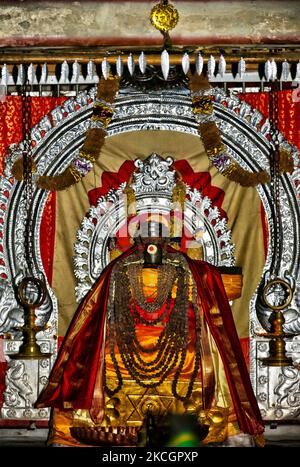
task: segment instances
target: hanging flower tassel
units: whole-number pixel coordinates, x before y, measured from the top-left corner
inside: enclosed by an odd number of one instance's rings
[[[101,99],[109,103],[113,103],[115,99],[115,97],[119,89],[120,80],[121,79],[117,76],[114,77],[110,75],[106,81],[102,76],[101,78],[98,85],[97,96],[98,99]]]
[[[189,83],[189,88],[192,94],[193,93],[198,93],[202,91],[209,90],[210,86],[207,77],[202,74],[194,73],[190,72],[188,73]]]
[[[105,130],[100,128],[94,129],[95,128],[87,130],[87,135],[84,144],[79,153],[79,157],[69,165],[65,171],[58,175],[54,176],[40,176],[37,181],[38,188],[53,191],[61,191],[78,182],[92,169],[94,163],[98,158],[104,142],[106,134]]]
[[[113,107],[109,104],[112,104],[119,89],[120,78],[109,75],[106,80],[102,77],[99,82],[97,95],[98,99],[94,105],[91,121],[100,124],[102,128],[92,128],[86,131],[86,138],[77,158],[73,160],[69,166],[60,174],[52,176],[47,176],[43,175],[37,178],[36,184],[38,188],[53,191],[63,190],[80,181],[86,174],[90,172],[95,162],[99,157],[106,135],[106,129],[110,122],[113,115]],[[14,164],[12,168],[12,174],[18,180],[22,180],[23,158],[19,158]]]
[[[270,175],[265,171],[261,171],[253,173],[242,168],[231,157],[226,154],[226,147],[222,142],[220,132],[215,122],[206,122],[200,124],[198,130],[202,140],[204,147],[209,158],[212,163],[222,174],[224,176],[230,180],[240,184],[242,186],[246,187],[255,186],[262,183],[270,183]]]
[[[226,149],[226,146],[222,143],[220,132],[215,122],[209,121],[211,122],[204,122],[200,124],[198,128],[198,132],[200,135],[205,149],[209,157],[217,157],[218,154]]]
[[[70,164],[67,169],[60,174],[55,176],[43,176],[39,177],[37,184],[38,188],[39,188],[51,191],[59,191],[63,190],[80,181],[82,177],[80,173]]]
[[[264,184],[270,182],[270,177],[268,173],[264,171],[261,171],[254,173],[248,171],[239,166],[234,160],[221,174],[230,180],[240,184],[241,186],[246,187],[253,187],[259,184]]]
[[[19,181],[23,181],[24,168],[23,157],[21,157],[15,161],[11,170],[12,175]],[[36,166],[34,160],[32,160],[31,162],[32,164],[32,168],[31,166],[32,173],[35,173],[36,171]]]

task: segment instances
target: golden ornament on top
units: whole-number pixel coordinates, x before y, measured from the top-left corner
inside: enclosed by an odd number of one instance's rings
[[[174,6],[163,1],[156,5],[152,9],[150,15],[150,20],[152,25],[157,29],[163,33],[165,33],[172,29],[177,25],[179,17],[178,11],[174,7]]]

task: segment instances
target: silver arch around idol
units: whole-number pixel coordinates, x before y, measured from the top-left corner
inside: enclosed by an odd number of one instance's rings
[[[52,357],[43,359],[39,361],[18,361],[10,360],[9,356],[18,352],[21,342],[19,328],[23,323],[23,311],[15,299],[14,285],[20,282],[24,274],[24,247],[23,243],[25,218],[24,193],[24,184],[14,180],[11,175],[11,168],[15,160],[22,155],[22,142],[18,145],[14,145],[10,148],[6,161],[5,171],[0,183],[0,196],[2,201],[0,214],[4,221],[0,226],[3,235],[1,239],[2,247],[0,253],[1,262],[0,271],[2,275],[0,281],[0,334],[8,333],[14,336],[14,340],[4,339],[4,354],[8,361],[8,368],[6,376],[6,389],[4,395],[4,402],[1,412],[1,418],[44,420],[49,417],[49,409],[34,409],[32,405],[40,391],[46,383],[53,363],[57,353],[57,322],[58,314],[57,299],[47,281],[47,300],[37,311],[37,325],[44,326],[47,322],[47,328],[38,334],[38,342],[43,353],[52,353]],[[83,93],[75,98],[70,99],[60,106],[56,107],[48,116],[43,117],[39,123],[32,129],[32,139],[34,143],[33,156],[37,168],[37,172],[34,177],[41,175],[54,175],[62,172],[77,155],[84,140],[85,133],[90,124],[90,118],[95,97],[95,88],[89,94]],[[49,192],[35,188],[33,192],[33,228],[35,232],[34,257],[35,266],[46,277],[41,258],[40,243],[40,230],[43,212]]]
[[[78,241],[75,245],[75,274],[77,278],[76,297],[78,301],[82,300],[109,261],[109,257],[107,249],[109,238],[116,235],[120,228],[126,224],[126,200],[123,193],[125,187],[124,183],[115,190],[110,190],[107,196],[102,196],[99,200],[96,207],[92,207],[82,223],[77,235]],[[201,231],[201,245],[203,252],[204,260],[219,266],[233,266],[235,261],[233,253],[235,248],[231,243],[231,235],[227,227],[225,218],[221,219],[218,208],[212,205],[211,201],[207,196],[203,197],[198,189],[192,189],[186,184],[188,198],[185,203],[184,218],[184,224],[191,234]],[[154,153],[143,161],[138,159],[135,164],[139,170],[133,174],[133,181],[132,186],[135,192],[137,215],[158,213],[169,216],[172,209],[172,193],[175,183],[175,170],[168,167],[174,162],[171,157],[164,159]]]

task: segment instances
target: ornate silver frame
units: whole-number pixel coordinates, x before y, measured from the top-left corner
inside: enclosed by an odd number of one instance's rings
[[[21,144],[12,149],[6,163],[5,173],[1,180],[0,189],[3,223],[0,227],[3,235],[1,243],[3,249],[0,253],[2,278],[0,284],[0,333],[13,333],[13,327],[22,323],[22,311],[14,300],[13,281],[21,275],[24,256],[21,243],[24,214],[24,197],[22,184],[11,178],[11,166],[22,150]],[[38,175],[60,174],[78,155],[87,128],[91,125],[90,118],[95,97],[95,88],[88,93],[83,93],[69,100],[51,112],[52,120],[45,116],[31,132],[36,143],[34,154]],[[6,380],[5,402],[1,411],[1,418],[43,420],[49,415],[47,410],[39,411],[32,408],[32,402],[46,382],[56,352],[57,302],[49,284],[47,305],[38,312],[40,323],[50,320],[51,329],[38,335],[44,351],[54,352],[51,361],[47,359],[37,362],[19,361],[18,365],[8,358],[10,354],[17,352],[20,342],[20,334],[16,333],[14,340],[4,339],[4,352],[9,364]],[[186,90],[178,89],[146,94],[134,90],[126,89],[120,92],[115,105],[116,111],[108,132],[109,136],[120,132],[144,129],[169,130],[197,134],[197,124],[192,115],[190,97]],[[269,128],[268,121],[260,128],[261,114],[234,96],[228,97],[220,90],[215,87],[212,91],[214,102],[214,116],[229,153],[241,166],[250,171],[268,170],[269,143],[267,139]],[[264,367],[259,359],[267,355],[267,340],[256,335],[263,328],[257,316],[258,288],[250,302],[251,379],[265,419],[298,419],[300,415],[299,387],[300,381],[299,372],[293,368],[280,369]],[[280,177],[281,191],[281,206],[283,217],[283,252],[279,274],[284,278],[288,278],[295,283],[295,292],[291,307],[290,319],[285,326],[295,333],[300,329],[299,241],[300,237],[299,204],[300,170],[296,167],[292,175],[284,174]],[[46,192],[34,189],[34,228],[37,233],[35,240],[35,259],[38,269],[43,270],[39,247],[40,223],[47,196]],[[274,214],[269,185],[256,187],[266,212],[269,231],[272,232]],[[287,346],[294,360],[298,363],[300,355],[299,337],[289,339]],[[261,284],[269,270],[273,245],[270,244]],[[296,166],[297,152],[282,138],[281,144],[293,152]],[[134,110],[134,115],[129,116],[129,108]]]

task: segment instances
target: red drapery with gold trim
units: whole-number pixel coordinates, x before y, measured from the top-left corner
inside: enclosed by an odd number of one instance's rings
[[[22,102],[20,96],[7,96],[3,102],[0,102],[0,174],[3,173],[5,153],[10,144],[19,143],[22,139]],[[63,103],[66,99],[65,97],[54,98],[52,97],[31,97],[31,126],[35,125],[40,121],[42,117],[46,115],[56,107]]]
[[[98,371],[102,372],[100,363],[102,358],[102,341],[104,334],[105,318],[107,310],[110,278],[114,266],[119,258],[110,263],[103,271],[100,277],[77,310],[59,353],[58,358],[49,377],[49,382],[40,395],[36,403],[35,407],[81,408],[93,410],[94,404],[98,407],[103,405],[103,387],[97,387]],[[218,269],[202,261],[194,261],[185,256],[192,274],[194,278],[206,321],[218,348],[223,362],[233,403],[241,430],[246,433],[259,434],[263,432],[263,424],[244,361],[241,357],[241,350],[233,319],[226,295]],[[121,255],[119,259],[124,259],[137,250],[136,245]],[[178,253],[171,248],[167,247],[168,253]],[[213,309],[219,311],[216,315],[210,311]]]
[[[285,138],[290,144],[295,145],[300,150],[300,99],[295,90],[286,90],[284,91],[279,91],[278,101],[279,119],[279,128]],[[240,98],[244,100],[259,111],[266,119],[269,115],[269,97],[268,92],[247,93],[240,96]]]
[[[6,150],[12,143],[19,143],[22,139],[22,102],[20,96],[7,96],[4,102],[0,102],[0,176],[3,172]],[[48,280],[51,285],[52,279],[52,262],[54,245],[55,231],[55,193],[49,193],[42,219],[41,228],[41,254],[43,263]],[[38,123],[42,117],[46,115],[62,103],[67,99],[64,97],[55,98],[51,97],[31,97],[31,125],[32,127]]]

